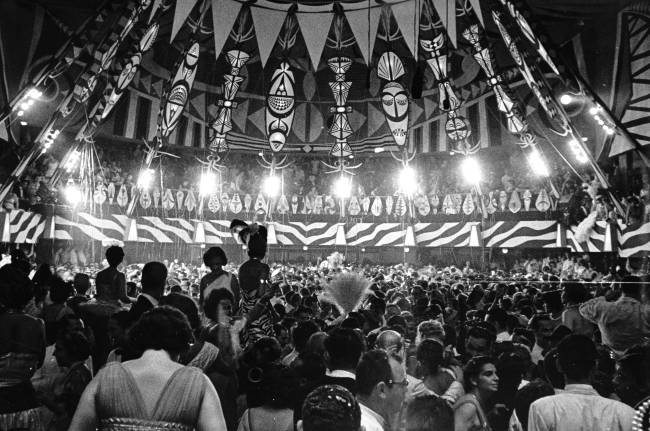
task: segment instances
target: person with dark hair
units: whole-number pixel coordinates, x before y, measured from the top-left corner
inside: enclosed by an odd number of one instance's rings
[[[171,293],[161,298],[160,305],[165,305],[173,307],[182,312],[187,318],[194,333],[197,335],[201,327],[201,323],[199,315],[199,311],[195,302],[188,296],[177,293]]]
[[[455,431],[490,430],[486,412],[490,411],[494,400],[494,396],[498,390],[499,379],[497,373],[494,359],[486,356],[478,356],[471,359],[466,365],[464,369],[464,382],[466,394],[461,397],[454,406]]]
[[[51,304],[45,305],[42,310],[40,317],[45,321],[46,339],[48,345],[52,345],[56,341],[57,333],[57,322],[66,315],[74,314],[72,309],[66,306],[67,299],[71,297],[73,293],[73,288],[69,283],[65,282],[59,277],[55,277],[50,288],[50,296]]]
[[[39,404],[30,380],[35,370],[43,364],[45,353],[45,329],[42,321],[24,313],[25,308],[34,296],[33,285],[25,273],[11,265],[6,265],[0,268],[0,424],[11,423],[13,427],[20,429],[41,429],[41,419],[38,409]]]
[[[451,407],[442,399],[434,395],[425,395],[416,398],[408,404],[406,411],[406,431],[454,431],[454,413]]]
[[[127,297],[126,288],[126,279],[124,273],[118,270],[118,266],[124,261],[124,252],[122,248],[118,246],[112,246],[107,249],[105,254],[109,267],[97,273],[96,280],[97,290],[103,289],[112,297],[121,301],[127,304],[135,302],[134,298]]]
[[[490,328],[486,327],[486,323],[473,325],[468,331],[465,341],[464,351],[466,360],[470,359],[477,356],[485,356],[491,353],[493,344],[496,340],[496,331],[494,331]]]
[[[391,356],[381,350],[371,350],[363,355],[356,369],[357,398],[361,411],[361,424],[365,431],[387,431],[398,413],[404,400],[408,383],[404,367],[395,356]]]
[[[82,431],[93,429],[99,425],[104,428],[151,430],[166,428],[180,429],[188,428],[200,431],[227,429],[217,393],[209,379],[197,368],[185,367],[176,362],[180,354],[188,348],[193,339],[191,329],[186,317],[179,310],[166,306],[161,306],[147,312],[130,328],[128,335],[129,342],[140,355],[138,359],[121,363],[111,363],[99,372],[84,392],[69,429],[73,431]]]
[[[302,418],[297,424],[297,431],[360,431],[361,421],[361,413],[359,404],[353,395],[346,389],[340,386],[334,385],[325,385],[317,388],[308,394],[302,406]]]
[[[452,370],[444,366],[444,346],[439,341],[431,339],[424,339],[417,348],[416,357],[419,369],[422,375],[422,380],[418,381],[409,388],[406,398],[407,403],[418,397],[432,395],[442,398],[452,405],[464,392],[462,385],[456,381],[457,376]]]
[[[82,394],[92,378],[91,372],[85,363],[90,355],[90,345],[88,340],[82,332],[75,331],[73,332],[61,332],[57,337],[54,355],[59,366],[66,370],[64,377],[57,385],[58,389],[54,390],[55,398],[45,402],[46,406],[56,415],[53,425],[56,430],[67,431]]]
[[[248,405],[248,409],[244,412],[239,423],[238,431],[254,431],[258,430],[271,431],[294,431],[294,414],[292,408],[294,404],[293,397],[298,386],[297,378],[293,370],[280,364],[271,364],[261,368],[260,382],[255,389],[259,392],[259,405]]]
[[[579,306],[588,299],[588,292],[584,285],[580,283],[570,282],[563,285],[562,301],[565,303],[566,307],[562,314],[562,324],[567,327],[575,334],[583,335],[591,337],[596,328],[594,324],[589,321],[582,316],[579,311]]]
[[[631,429],[634,410],[621,402],[601,397],[590,384],[590,377],[596,366],[597,354],[596,346],[588,337],[581,335],[569,335],[559,343],[557,349],[559,370],[563,374],[566,384],[563,392],[558,394],[540,399],[532,403],[530,407],[528,421],[528,431],[556,430],[561,431],[588,430],[592,431],[609,430],[618,430],[622,431]]]
[[[329,333],[324,343],[327,353],[328,371],[323,383],[326,384],[333,384],[342,386],[356,394],[355,375],[359,359],[365,350],[365,345],[363,337],[358,330],[347,328],[336,328]]]
[[[158,262],[149,262],[143,266],[141,279],[142,291],[129,311],[133,322],[137,321],[144,313],[159,305],[159,303],[163,296],[168,273],[167,267],[162,263]]]
[[[549,315],[540,313],[541,314],[535,314],[531,319],[529,323],[529,328],[535,333],[535,343],[531,352],[531,359],[535,365],[542,361],[544,357],[544,353],[550,348],[552,334],[555,327],[554,323]]]
[[[590,300],[580,305],[579,312],[587,320],[597,325],[602,337],[602,343],[612,349],[617,355],[622,356],[626,350],[637,344],[645,337],[650,336],[650,305],[643,303],[641,299],[641,286],[640,279],[635,276],[625,276],[621,282],[621,295],[619,299],[613,302],[608,302],[603,295]]]
[[[488,311],[485,317],[485,321],[491,324],[495,327],[496,331],[496,342],[511,341],[512,335],[508,331],[508,314],[502,309],[496,306],[492,306]]]
[[[527,431],[528,421],[528,417],[530,406],[533,402],[544,397],[550,396],[555,394],[555,390],[549,383],[542,380],[536,380],[527,384],[517,391],[514,398],[514,410],[509,425],[509,429],[515,431]]]
[[[83,273],[76,273],[73,279],[73,282],[74,296],[73,296],[67,300],[67,305],[75,314],[75,315],[79,316],[79,305],[86,302],[90,299],[87,294],[90,288],[90,278],[87,274]]]
[[[286,366],[291,366],[292,362],[305,350],[308,341],[312,334],[319,332],[320,329],[316,323],[310,320],[305,321],[301,321],[291,329],[291,335],[293,350],[282,359],[282,364]]]
[[[225,253],[220,247],[211,247],[203,254],[203,259],[204,265],[212,271],[201,278],[199,289],[199,303],[202,308],[206,299],[211,291],[218,289],[226,289],[231,293],[234,299],[233,301],[234,311],[236,312],[239,306],[240,296],[239,284],[236,276],[222,269],[229,262]]]

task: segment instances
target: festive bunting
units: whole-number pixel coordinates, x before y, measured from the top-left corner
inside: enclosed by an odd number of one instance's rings
[[[376,6],[368,9],[359,9],[345,12],[345,16],[355,37],[357,44],[366,64],[370,64],[380,18],[381,14],[381,7]]]
[[[174,41],[178,33],[187,19],[195,5],[197,4],[198,0],[176,0],[175,2],[176,6],[174,11],[174,15],[171,33],[170,36],[170,43]]]
[[[285,20],[286,13],[283,11],[272,10],[264,8],[251,7],[250,11],[253,19],[259,52],[262,65],[264,67],[273,48]]]
[[[317,70],[332,22],[334,16],[334,12],[322,13],[302,13],[298,12],[296,15],[311,61],[313,71]]]
[[[223,47],[230,34],[233,24],[239,13],[242,5],[239,1],[231,0],[211,0],[211,8],[213,25],[213,29],[215,56],[217,59],[220,55]]]
[[[417,44],[419,29],[420,7],[421,3],[418,1],[403,1],[392,5],[391,6],[392,13],[400,29],[400,32],[406,44],[413,55],[413,57],[417,59],[417,55],[418,49]]]

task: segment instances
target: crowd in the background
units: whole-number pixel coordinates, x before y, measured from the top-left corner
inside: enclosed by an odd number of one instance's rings
[[[104,264],[54,270],[48,264],[36,268],[24,254],[16,250],[0,269],[0,429],[70,430],[179,429],[246,431],[336,431],[615,430],[631,430],[636,407],[643,406],[650,393],[650,293],[645,263],[632,259],[612,269],[597,268],[584,257],[528,259],[505,268],[496,266],[481,272],[468,263],[463,266],[363,266],[346,262],[339,254],[312,265],[266,265],[266,231],[255,225],[246,228],[249,260],[234,265],[218,247],[207,249],[202,263],[154,262],[123,267],[125,257],[121,247],[108,248]]]
[[[553,189],[548,180],[535,175],[521,149],[497,147],[474,155],[483,169],[480,190],[497,192],[504,190],[509,194],[515,190],[522,192],[528,190],[535,195],[542,187],[550,194],[555,190],[560,196],[560,202],[568,202],[573,194],[585,185],[591,187],[596,178],[586,170],[578,175],[567,167],[565,163],[549,156],[548,161]],[[113,184],[117,191],[123,184],[129,191],[136,185],[143,157],[143,148],[135,145],[96,145],[96,158],[92,188]],[[411,164],[417,173],[417,185],[414,194],[443,197],[450,193],[464,193],[472,190],[473,185],[463,180],[459,166],[463,159],[460,155],[439,155],[419,158]],[[34,165],[30,166],[5,204],[13,207],[47,203],[65,203],[61,191],[66,182],[64,177],[55,188],[49,186],[49,179],[56,170],[58,156],[44,155]],[[354,177],[352,194],[358,196],[385,196],[395,194],[400,188],[398,181],[401,165],[389,156],[383,154],[372,157],[362,155],[349,161],[351,165],[364,163]],[[291,165],[282,171],[282,193],[286,195],[332,195],[333,176],[324,174],[328,169],[321,163],[322,157],[290,156]],[[268,173],[260,164],[261,158],[249,154],[231,153],[224,159],[219,191],[231,194],[235,193],[256,195],[263,190],[262,182]],[[196,160],[204,155],[178,150],[178,159],[168,156],[154,160],[155,179],[152,186],[159,189],[198,190],[200,163]],[[641,207],[650,206],[650,184],[647,174],[639,173],[628,177],[624,192],[618,194],[621,199],[635,199]],[[608,170],[609,180],[615,184],[621,181],[620,174],[613,168]]]

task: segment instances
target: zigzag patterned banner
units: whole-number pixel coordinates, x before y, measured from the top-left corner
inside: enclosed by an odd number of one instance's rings
[[[275,236],[270,245],[291,246],[326,246],[345,245],[355,247],[398,247],[417,246],[427,248],[442,247],[533,248],[569,248],[575,252],[619,252],[621,257],[639,256],[650,252],[650,222],[634,227],[597,222],[592,235],[586,243],[578,243],[573,236],[575,227],[566,229],[556,221],[499,221],[488,227],[479,222],[417,223],[412,226],[400,223],[350,223],[346,224],[323,222],[302,223],[298,222],[272,223]],[[103,243],[125,242],[220,245],[237,243],[229,231],[230,220],[203,220],[179,218],[141,217],[130,219],[123,215],[109,215],[102,218],[81,212],[68,215],[58,215],[51,217],[20,210],[0,214],[1,242],[24,244],[33,244],[42,239],[53,239],[73,241],[99,241]]]

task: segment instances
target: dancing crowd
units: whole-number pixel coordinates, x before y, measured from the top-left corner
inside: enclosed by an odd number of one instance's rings
[[[594,276],[595,270],[583,262],[579,263],[592,274],[577,273],[578,263],[553,265],[548,261],[530,261],[521,267],[482,273],[470,267],[355,266],[333,259],[316,266],[302,266],[290,271],[264,263],[267,248],[265,227],[234,222],[232,227],[247,248],[249,258],[233,271],[222,248],[210,247],[202,257],[207,271],[194,288],[171,278],[166,263],[148,261],[134,278],[121,272],[125,252],[117,246],[106,249],[107,267],[91,277],[81,271],[65,282],[44,265],[34,272],[31,262],[17,250],[0,270],[0,430],[127,430],[336,431],[616,430],[647,429],[645,412],[650,394],[650,293],[642,263],[630,258],[625,265]]]

